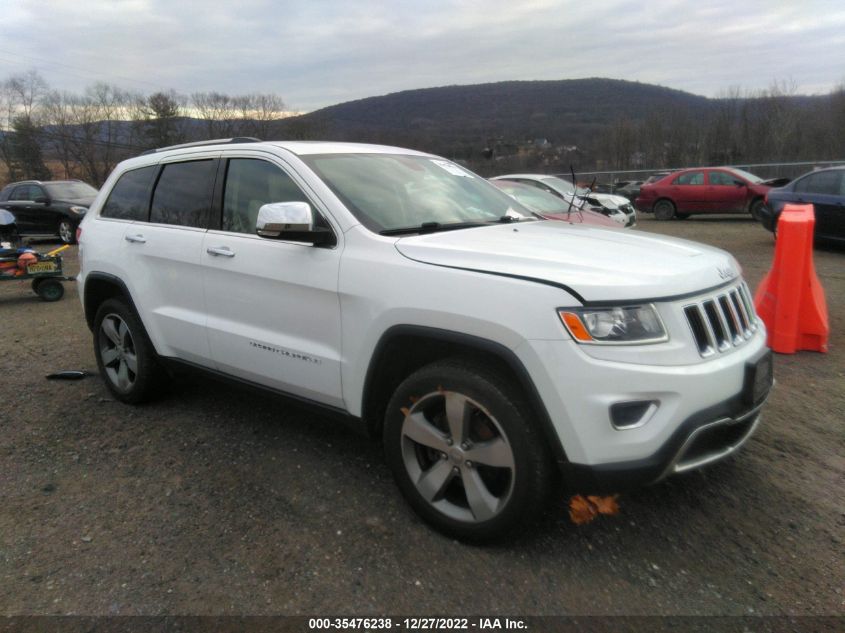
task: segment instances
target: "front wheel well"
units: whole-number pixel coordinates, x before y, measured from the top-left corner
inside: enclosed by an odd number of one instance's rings
[[[764,202],[766,198],[762,195],[758,195],[754,197],[749,201],[747,211],[750,213],[754,206],[757,202]]]
[[[398,386],[411,374],[424,366],[440,360],[456,358],[476,362],[492,369],[520,388],[532,409],[534,419],[539,420],[538,431],[543,434],[553,454],[557,461],[566,461],[565,452],[547,411],[526,369],[511,350],[498,343],[470,335],[419,326],[396,326],[387,331],[375,349],[365,380],[362,417],[369,433],[375,437],[380,436],[388,402]]]

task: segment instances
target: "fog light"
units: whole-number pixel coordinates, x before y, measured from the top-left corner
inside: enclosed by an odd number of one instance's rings
[[[635,428],[642,426],[653,416],[659,406],[659,402],[654,400],[647,400],[645,401],[634,401],[622,402],[611,405],[610,410],[610,416],[612,425],[617,429],[621,430]]]

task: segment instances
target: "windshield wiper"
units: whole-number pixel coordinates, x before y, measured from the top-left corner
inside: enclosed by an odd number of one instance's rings
[[[392,235],[421,234],[475,227],[486,226],[488,222],[465,222],[442,224],[438,222],[425,222],[417,226],[386,229],[379,232],[380,235]]]

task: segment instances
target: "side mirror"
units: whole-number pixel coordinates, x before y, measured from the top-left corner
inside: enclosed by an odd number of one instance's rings
[[[49,198],[45,196],[40,196],[35,198],[33,202],[40,204],[45,204],[45,205],[50,203],[50,198]]]
[[[313,210],[307,202],[278,202],[265,204],[260,207],[256,223],[256,231],[258,235],[265,238],[308,243],[315,245],[331,245],[335,243],[334,235],[329,228],[315,226]]]
[[[746,185],[747,184],[741,181],[735,181],[736,186],[739,187],[745,187]]]

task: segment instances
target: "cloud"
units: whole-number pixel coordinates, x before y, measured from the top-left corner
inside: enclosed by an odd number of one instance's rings
[[[652,82],[709,96],[734,85],[752,89],[766,88],[773,80],[791,78],[803,92],[825,91],[845,79],[845,58],[834,53],[845,48],[845,14],[838,1],[820,0],[798,3],[787,0],[762,2],[661,0],[645,3],[622,0],[598,3],[545,1],[453,0],[375,2],[238,0],[234,2],[148,0],[22,1],[8,0],[0,30],[0,78],[35,66],[55,88],[77,90],[98,79],[143,92],[161,88],[179,91],[277,92],[295,109],[311,109],[343,101],[411,88],[517,79],[553,79],[602,76]]]

